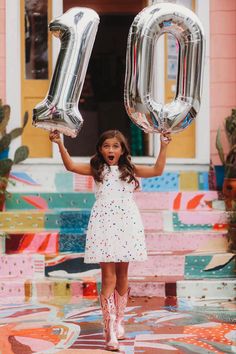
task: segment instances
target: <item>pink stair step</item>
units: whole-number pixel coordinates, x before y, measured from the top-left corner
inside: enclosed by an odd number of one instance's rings
[[[130,277],[129,280],[129,284],[131,288],[130,295],[133,296],[137,297],[150,296],[161,297],[165,297],[165,282],[161,282],[156,279],[157,278],[149,277],[139,277],[141,278],[135,277]]]
[[[228,247],[228,242],[225,233],[219,232],[173,232],[147,232],[146,235],[146,243],[148,251],[158,251],[162,252],[169,251],[187,251],[191,252],[212,250],[217,251],[226,251]]]
[[[147,232],[152,231],[165,231],[172,232],[195,231],[199,231],[203,230],[207,232],[212,231],[225,231],[226,227],[226,216],[224,211],[215,210],[209,211],[184,211],[174,212],[170,211],[150,210],[141,210],[141,216],[143,221],[144,227]]]
[[[29,255],[25,254],[16,254],[12,255],[0,255],[0,270],[1,280],[5,278],[11,279],[12,278],[30,278],[37,279],[44,277],[45,273],[45,259],[44,255],[36,254]]]
[[[183,276],[184,272],[185,256],[182,254],[177,255],[170,252],[170,253],[162,254],[158,253],[156,254],[149,254],[147,260],[143,262],[131,262],[129,268],[129,273],[130,277],[134,277],[138,275],[142,277],[145,276],[158,276],[156,277],[163,276]]]
[[[217,191],[190,191],[188,192],[139,192],[135,193],[135,199],[140,209],[155,210],[171,210],[175,211],[184,210],[193,210],[208,211],[219,208],[224,207],[224,202],[218,200],[218,195]]]
[[[145,296],[152,297],[157,297],[176,296],[176,284],[178,280],[183,280],[183,276],[155,276],[157,277],[151,276],[147,276],[143,277],[139,276],[129,276],[129,284],[131,288],[130,296],[141,297]]]

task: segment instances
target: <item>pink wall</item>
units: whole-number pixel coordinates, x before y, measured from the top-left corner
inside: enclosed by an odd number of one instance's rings
[[[215,147],[215,139],[217,130],[219,125],[224,130],[223,126],[224,118],[230,114],[232,108],[236,108],[236,0],[211,0],[210,3],[210,106],[211,128],[211,156],[214,164],[220,164],[220,162],[217,151]],[[224,145],[226,146],[227,139],[222,135]]]
[[[5,63],[6,59],[5,57],[6,53],[5,42],[5,0],[0,0],[0,99],[2,99],[5,103],[6,95],[6,91],[5,87],[6,85],[6,81],[5,77],[6,77]]]

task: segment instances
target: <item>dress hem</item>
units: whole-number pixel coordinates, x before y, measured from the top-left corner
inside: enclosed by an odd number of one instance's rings
[[[113,259],[109,260],[94,260],[88,261],[90,260],[84,260],[84,263],[89,264],[97,264],[102,262],[103,263],[110,263],[115,262],[113,263],[126,262],[143,262],[147,260],[147,258],[143,258],[144,259],[128,259],[120,260],[122,259],[116,260]]]

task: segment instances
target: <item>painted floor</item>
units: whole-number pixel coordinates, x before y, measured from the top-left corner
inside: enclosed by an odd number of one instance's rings
[[[126,320],[127,338],[120,342],[120,353],[127,354],[134,354],[138,353],[151,354],[156,353],[163,354],[196,353],[201,354],[222,353],[236,353],[236,302],[231,302],[212,300],[190,301],[182,300],[177,303],[174,297],[164,299],[160,298],[130,298],[126,313]],[[81,299],[80,303],[63,305],[38,303],[21,305],[0,306],[0,354],[60,353],[77,354],[108,353],[104,349],[104,342],[102,334],[101,315],[98,299]]]

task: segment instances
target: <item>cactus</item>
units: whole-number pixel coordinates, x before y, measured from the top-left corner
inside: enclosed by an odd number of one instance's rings
[[[8,105],[2,105],[2,100],[0,100],[0,134],[2,137],[5,133],[6,127],[9,121],[10,117],[10,106]]]
[[[5,160],[0,160],[0,175],[4,180],[4,176],[8,176],[12,167],[13,163],[14,162],[10,159],[3,159]]]
[[[9,132],[6,132],[8,123],[10,118],[10,105],[2,105],[2,101],[0,99],[0,154],[3,154],[0,157],[0,211],[4,200],[4,196],[9,194],[7,190],[6,190],[8,182],[9,175],[13,164],[17,164],[25,160],[29,156],[29,151],[27,146],[20,146],[15,152],[13,160],[7,157],[3,157],[4,155],[3,153],[6,152],[5,154],[7,156],[7,153],[12,140],[20,136],[23,132],[28,120],[28,112],[26,112],[23,119],[23,123],[22,127],[16,128]]]
[[[27,158],[29,154],[29,150],[27,146],[22,146],[18,148],[15,152],[14,158],[13,161],[14,164],[18,164],[19,162],[23,161]]]
[[[4,135],[0,141],[0,152],[1,154],[4,150],[8,149],[9,146],[11,141],[11,135],[9,134],[5,134],[7,135]]]
[[[236,178],[236,109],[232,109],[232,111],[231,115],[226,118],[224,127],[229,144],[229,149],[228,154],[224,152],[221,140],[221,134],[220,129],[219,127],[217,133],[216,138],[216,148],[218,152],[220,160],[221,160],[222,164],[225,168],[225,177],[228,178]]]

